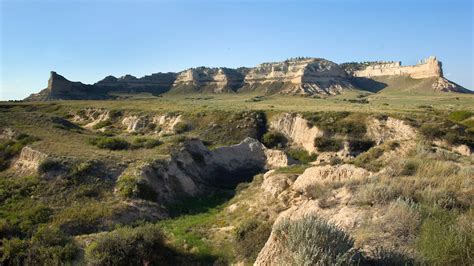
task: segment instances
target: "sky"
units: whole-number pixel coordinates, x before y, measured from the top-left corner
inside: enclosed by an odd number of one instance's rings
[[[281,61],[291,57],[303,56],[324,58],[339,63],[354,61],[402,61],[403,65],[415,64],[422,59],[434,54],[442,62],[445,77],[469,89],[474,89],[473,50],[473,0],[387,0],[255,1],[234,1],[230,0],[208,1],[83,0],[42,1],[36,0],[0,0],[0,100],[21,99],[46,87],[50,71],[54,70],[70,80],[91,84],[109,75],[120,76],[131,74],[138,77],[157,72],[177,72],[187,68],[200,66],[219,67],[254,66],[263,62]]]

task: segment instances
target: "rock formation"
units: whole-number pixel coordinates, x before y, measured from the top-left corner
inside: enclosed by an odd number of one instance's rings
[[[109,76],[92,85],[88,85],[78,82],[72,82],[52,71],[48,84],[48,87],[40,92],[29,96],[24,100],[40,101],[44,100],[95,99],[111,98],[109,92],[124,92],[128,93],[147,92],[157,95],[167,92],[182,93],[203,92],[207,93],[242,92],[257,91],[269,94],[275,93],[297,95],[333,95],[340,94],[349,89],[360,89],[374,91],[380,90],[376,79],[383,77],[408,78],[419,80],[431,80],[428,90],[438,92],[454,92],[469,93],[472,92],[448,80],[443,77],[442,64],[434,57],[430,57],[415,66],[402,66],[400,62],[385,62],[345,63],[340,65],[324,59],[316,58],[303,58],[291,59],[280,62],[264,63],[252,68],[211,68],[203,67],[193,68],[177,73],[157,73],[139,78],[129,75],[118,78]],[[361,79],[366,85],[361,85]]]
[[[293,162],[281,151],[268,149],[257,140],[250,138],[246,138],[239,144],[217,148],[211,151],[205,147],[200,140],[190,140],[184,143],[183,148],[169,159],[165,161],[161,160],[137,166],[132,166],[132,169],[125,171],[123,175],[132,175],[137,176],[151,187],[157,194],[158,200],[162,202],[171,202],[179,199],[180,196],[194,196],[213,187],[232,187],[243,181],[247,181],[255,174],[265,169],[287,166]]]
[[[237,70],[226,68],[212,68],[200,67],[198,68],[192,68],[179,73],[173,85],[173,91],[178,92],[203,92],[214,93],[231,92],[235,91],[243,85],[244,76]]]
[[[393,62],[379,62],[357,63],[350,63],[341,65],[345,68],[346,72],[354,78],[371,79],[379,77],[407,77],[418,80],[425,79],[432,79],[432,83],[431,90],[437,92],[454,92],[469,93],[472,92],[448,80],[443,76],[442,63],[433,56],[419,62],[418,64],[410,66],[402,66],[401,61]]]
[[[87,85],[80,82],[73,82],[68,80],[62,76],[53,71],[50,72],[50,77],[48,81],[48,87],[36,94],[32,94],[24,100],[37,101],[58,100],[62,100],[67,99],[67,100],[90,99],[103,99],[107,98],[106,93],[98,88],[92,85]]]
[[[347,79],[347,73],[335,63],[324,59],[310,59],[301,59],[287,60],[282,62],[268,63],[261,64],[254,68],[250,69],[248,73],[245,77],[245,85],[243,90],[262,90],[266,92],[274,93],[310,95],[317,94],[329,94],[333,95],[342,93],[343,89],[351,89],[353,87]]]
[[[131,75],[126,75],[122,77],[117,78],[113,76],[108,76],[102,80],[94,84],[97,87],[99,87],[106,91],[132,92],[148,92],[156,94],[167,92],[171,87],[175,81],[177,74],[173,73],[155,73],[141,78],[137,78]]]

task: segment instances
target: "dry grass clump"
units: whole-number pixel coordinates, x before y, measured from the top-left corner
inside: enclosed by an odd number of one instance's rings
[[[473,186],[472,174],[474,171],[472,166],[468,166],[460,167],[460,165],[452,161],[441,160],[434,156],[428,156],[427,150],[418,149],[414,151],[412,156],[404,160],[391,162],[385,167],[384,173],[369,180],[367,184],[359,186],[353,202],[358,204],[371,205],[379,204],[384,205],[400,197],[412,200],[419,203],[434,204],[444,208],[466,208],[473,205]]]

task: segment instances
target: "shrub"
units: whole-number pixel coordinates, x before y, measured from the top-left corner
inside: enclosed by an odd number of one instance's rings
[[[72,261],[78,252],[78,248],[71,238],[63,234],[59,229],[53,227],[41,226],[36,232],[30,240],[22,240],[15,238],[8,240],[4,240],[3,245],[3,251],[2,262],[8,265],[61,265]]]
[[[383,155],[384,151],[384,150],[379,147],[374,147],[368,150],[368,151],[361,154],[355,158],[354,163],[356,166],[361,167],[374,172],[379,171],[382,166],[382,164],[376,160]]]
[[[43,174],[48,172],[61,170],[63,167],[61,162],[55,159],[46,159],[40,163],[38,167],[38,172],[41,174]]]
[[[149,149],[153,148],[162,144],[162,143],[160,140],[156,139],[141,137],[134,139],[131,147],[134,148],[145,148]]]
[[[414,175],[416,172],[418,168],[418,164],[416,161],[412,160],[407,160],[409,161],[405,161],[400,172],[401,175],[408,175],[406,176]]]
[[[314,146],[319,150],[317,151],[326,152],[336,152],[342,149],[342,141],[338,139],[329,138],[323,137],[316,137],[314,141]]]
[[[153,262],[154,264],[169,263],[169,259],[171,252],[164,244],[164,236],[157,225],[148,224],[135,228],[125,227],[99,236],[96,240],[86,247],[85,256],[87,262],[93,265],[145,265]]]
[[[188,124],[184,122],[180,122],[176,123],[173,127],[173,130],[176,134],[180,134],[185,132],[189,130],[190,130],[190,128],[189,124]]]
[[[375,144],[374,141],[373,141],[369,139],[350,139],[349,142],[349,147],[352,153],[353,152],[364,152],[368,150]]]
[[[103,138],[99,138],[90,140],[90,143],[102,149],[117,150],[122,150],[127,149],[130,147],[130,143],[123,139],[118,138],[114,138],[102,137]]]
[[[131,176],[122,176],[117,182],[117,192],[121,197],[128,198],[138,198],[152,201],[156,200],[157,194],[145,181],[141,180],[137,177]]]
[[[254,262],[260,250],[262,249],[271,233],[271,226],[267,223],[252,220],[243,223],[237,227],[235,232],[236,250],[238,250],[239,257],[244,260],[248,262]]]
[[[356,262],[353,255],[350,251],[353,247],[354,242],[350,236],[336,226],[329,224],[325,221],[313,216],[307,216],[301,219],[293,221],[287,220],[280,221],[275,227],[275,233],[277,237],[283,241],[283,246],[289,248],[289,264],[304,265],[350,265]]]
[[[288,151],[288,155],[294,159],[295,159],[303,163],[308,163],[316,160],[317,158],[317,154],[311,153],[313,154],[309,154],[306,150],[302,149],[291,149],[289,150]]]
[[[275,132],[271,131],[273,132],[268,132],[263,135],[262,137],[262,141],[264,145],[270,148],[279,147],[283,147],[287,142],[287,141],[286,137],[282,134],[278,132]]]

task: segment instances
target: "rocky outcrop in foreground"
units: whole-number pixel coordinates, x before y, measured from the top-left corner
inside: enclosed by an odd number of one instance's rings
[[[358,79],[370,80],[379,77],[407,77],[415,79],[432,79],[430,90],[438,92],[453,92],[470,93],[470,91],[448,80],[443,77],[442,64],[435,57],[431,57],[419,64],[412,66],[402,66],[400,62],[347,63],[339,65],[331,61],[319,58],[303,58],[291,59],[280,62],[264,63],[252,68],[215,68],[201,67],[188,69],[177,73],[157,73],[139,78],[129,75],[118,78],[111,75],[92,85],[87,85],[80,82],[72,82],[54,72],[51,73],[47,88],[38,93],[31,95],[24,100],[38,101],[53,100],[96,99],[111,98],[110,92],[134,93],[147,92],[156,95],[168,92],[175,93],[192,93],[196,92],[213,93],[228,93],[256,91],[271,94],[277,93],[295,95],[336,95],[352,89],[362,89],[374,91],[374,88],[359,87]]]
[[[121,175],[126,176],[132,175],[138,177],[140,182],[144,183],[152,189],[157,195],[159,202],[172,202],[179,199],[184,196],[195,196],[214,187],[229,187],[236,186],[239,182],[249,181],[255,174],[267,169],[278,167],[285,167],[292,163],[283,151],[266,149],[263,144],[256,140],[251,138],[246,138],[240,143],[235,145],[217,148],[212,151],[205,147],[200,140],[190,140],[185,142],[181,150],[166,160],[158,160],[154,162],[133,166]]]

